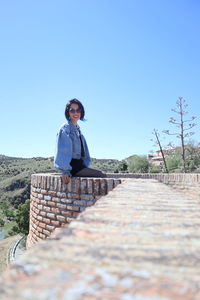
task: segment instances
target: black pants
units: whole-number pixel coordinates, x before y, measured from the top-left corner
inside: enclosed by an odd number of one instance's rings
[[[107,177],[106,174],[99,170],[94,169],[85,167],[74,175],[76,177],[94,177],[103,178]]]
[[[98,170],[86,167],[84,164],[82,159],[72,159],[70,163],[71,167],[72,165],[71,175],[77,177],[97,177],[102,178],[106,177],[106,174]]]

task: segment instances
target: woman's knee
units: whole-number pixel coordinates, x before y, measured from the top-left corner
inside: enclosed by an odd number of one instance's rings
[[[80,177],[94,177],[103,178],[107,177],[106,174],[99,170],[94,169],[90,168],[85,168],[83,169],[76,174],[75,176]]]

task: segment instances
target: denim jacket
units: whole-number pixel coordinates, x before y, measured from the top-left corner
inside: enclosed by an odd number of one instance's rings
[[[81,143],[79,133],[78,131],[71,121],[68,121],[68,123],[64,124],[60,129],[57,135],[56,150],[55,156],[54,159],[54,166],[60,170],[63,175],[66,174],[70,174],[70,172],[72,168],[70,164],[72,158],[77,159],[78,159],[82,158],[85,166],[88,167],[90,163],[90,157],[88,147],[85,139],[81,132],[81,136],[82,140],[84,149],[84,157],[81,157]]]

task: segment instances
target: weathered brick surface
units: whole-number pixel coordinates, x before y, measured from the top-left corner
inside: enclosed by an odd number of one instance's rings
[[[121,178],[119,179],[126,178],[136,178],[155,179],[166,184],[183,191],[191,196],[195,196],[193,197],[199,196],[200,198],[200,174],[196,173],[154,173],[156,174],[150,173],[123,173],[121,174],[107,174],[108,177],[117,178]],[[114,185],[117,183],[115,180]]]
[[[194,199],[168,186],[154,180],[144,179],[131,179],[125,181],[106,196],[98,200],[95,204],[82,213],[67,227],[57,228],[52,234],[48,240],[40,242],[29,250],[13,265],[3,274],[0,280],[0,299],[5,300],[41,299],[72,300],[105,300],[200,300],[200,205],[199,198]],[[33,235],[36,241],[41,240]]]

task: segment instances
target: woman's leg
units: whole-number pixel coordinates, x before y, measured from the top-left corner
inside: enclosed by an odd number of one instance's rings
[[[78,172],[73,176],[78,177],[96,177],[103,178],[107,177],[106,174],[98,170],[90,168],[84,168]]]

